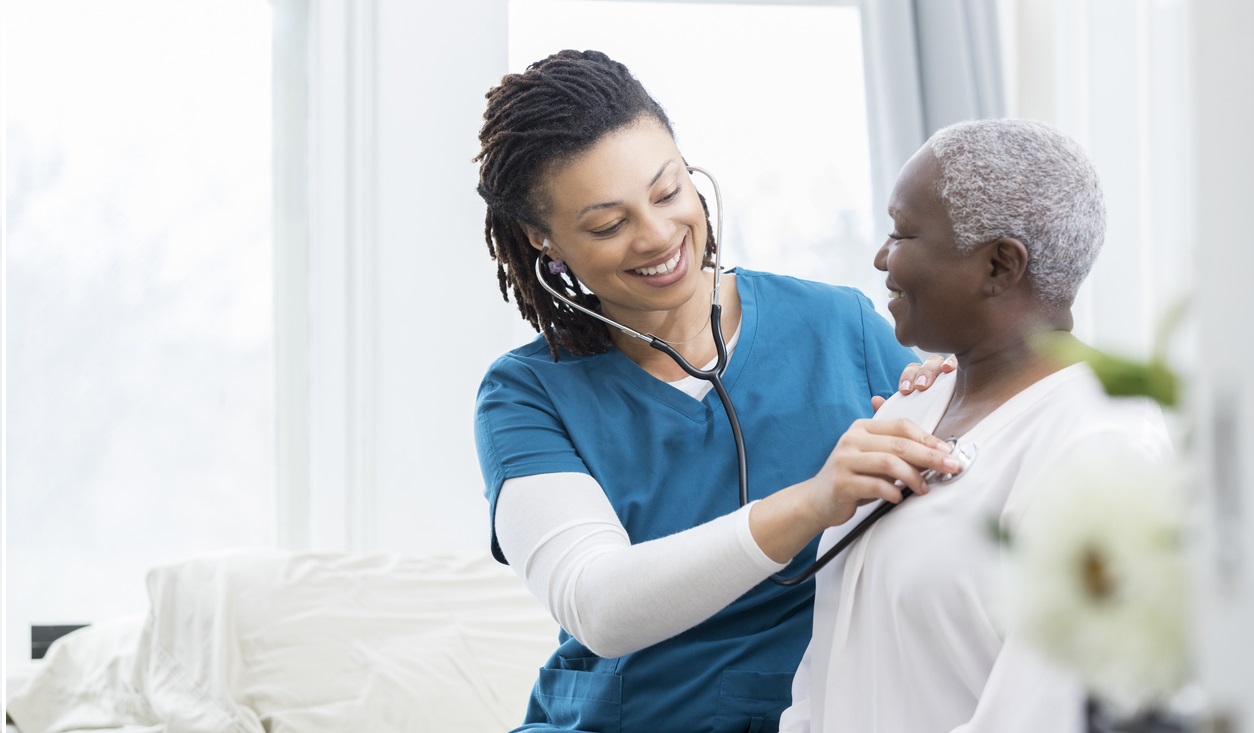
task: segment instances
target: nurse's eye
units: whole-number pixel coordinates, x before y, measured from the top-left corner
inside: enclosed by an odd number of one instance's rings
[[[624,220],[619,220],[611,225],[600,229],[592,230],[591,235],[598,237],[608,237],[613,235],[621,229],[624,223]]]
[[[682,185],[676,185],[675,188],[660,199],[659,198],[658,204],[663,204],[671,202],[678,196],[682,189]]]

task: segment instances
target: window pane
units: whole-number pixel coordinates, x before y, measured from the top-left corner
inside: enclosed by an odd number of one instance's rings
[[[567,0],[513,0],[510,6],[510,69],[521,72],[528,64],[563,48],[597,49],[626,64],[667,111],[675,127],[680,148],[690,164],[705,167],[718,177],[726,203],[723,263],[857,286],[869,293],[883,292],[882,279],[871,265],[875,249],[870,231],[870,176],[859,12],[857,7],[647,2],[571,2]]]
[[[8,312],[8,592],[7,657],[10,663],[28,658],[28,624],[89,621],[145,610],[144,569],[188,555],[232,545],[274,543],[273,391],[270,220],[270,11],[266,0],[13,0],[6,5]]]

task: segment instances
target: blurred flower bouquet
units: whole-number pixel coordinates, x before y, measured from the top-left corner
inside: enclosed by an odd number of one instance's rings
[[[1109,715],[1118,720],[1149,716],[1147,711],[1160,708],[1186,683],[1188,672],[1187,613],[1188,581],[1182,543],[1182,513],[1175,498],[1172,469],[1105,452],[1075,457],[1050,476],[1051,490],[1042,494],[1014,538],[1009,608],[1017,632],[1041,651],[1078,675],[1090,695],[1090,731],[1105,730],[1096,718]],[[1178,730],[1166,728],[1118,728],[1108,730]]]

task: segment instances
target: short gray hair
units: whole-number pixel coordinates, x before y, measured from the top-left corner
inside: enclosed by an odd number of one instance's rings
[[[1069,305],[1091,268],[1105,237],[1105,209],[1100,183],[1095,167],[1080,146],[1055,128],[1036,121],[1017,119],[991,119],[962,122],[940,129],[926,142],[942,169],[938,192],[952,221],[957,247],[964,251],[1002,236],[1022,240],[1029,253],[1028,273],[1038,295],[1048,303]]]

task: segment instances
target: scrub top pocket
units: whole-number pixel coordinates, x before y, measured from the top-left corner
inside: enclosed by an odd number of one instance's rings
[[[596,731],[607,733],[619,733],[621,726],[622,680],[618,674],[567,669],[546,669],[540,669],[540,675],[534,691],[533,698],[543,710],[549,722],[564,729]]]
[[[717,716],[714,729],[717,733],[778,733],[780,717],[791,701],[792,675],[741,670],[726,670],[721,677]]]

